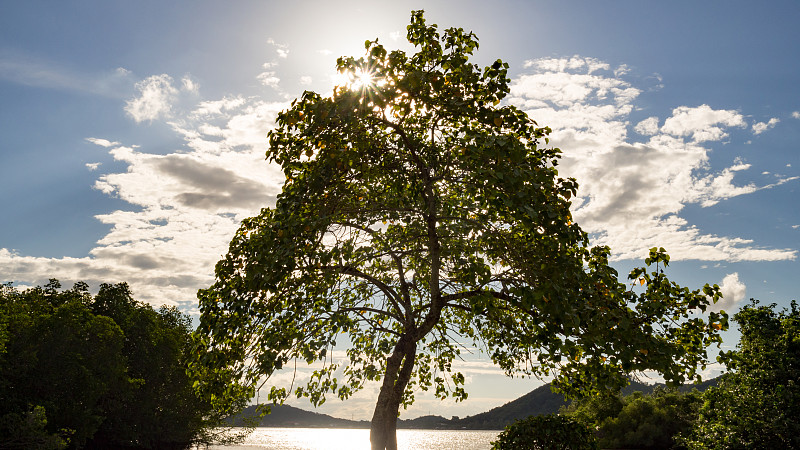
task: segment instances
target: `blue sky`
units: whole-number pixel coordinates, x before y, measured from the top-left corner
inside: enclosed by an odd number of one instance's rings
[[[665,246],[673,258],[670,275],[683,284],[698,288],[707,282],[720,284],[726,295],[723,307],[732,313],[750,296],[785,306],[797,295],[800,243],[800,82],[800,6],[792,0],[761,5],[739,1],[688,2],[358,1],[342,2],[212,1],[86,1],[66,2],[0,2],[0,280],[23,286],[40,284],[55,276],[68,286],[79,279],[91,283],[128,281],[139,299],[196,312],[195,291],[212,283],[213,264],[222,256],[239,221],[273,202],[283,178],[264,161],[267,134],[277,113],[305,89],[331,92],[336,56],[362,54],[364,40],[377,38],[389,48],[406,48],[405,29],[411,9],[425,9],[429,22],[473,30],[482,42],[475,61],[484,65],[500,57],[511,65],[512,91],[508,100],[554,130],[553,142],[565,152],[561,173],[576,177],[581,186],[574,216],[598,243],[611,245],[621,274],[639,262],[651,245]],[[507,381],[482,358],[463,363],[472,396],[464,405],[422,398],[406,417],[432,412],[463,416],[499,405],[538,386],[534,380]],[[368,417],[373,397],[367,392],[346,404],[326,404],[326,413]],[[738,335],[730,332],[725,345],[735,345]]]

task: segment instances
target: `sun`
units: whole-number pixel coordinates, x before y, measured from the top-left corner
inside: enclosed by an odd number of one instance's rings
[[[375,79],[374,75],[371,71],[362,68],[357,71],[352,85],[354,89],[362,90],[363,89],[367,89],[373,87],[375,83]]]
[[[360,68],[353,72],[338,72],[334,78],[334,85],[337,87],[343,87],[353,91],[363,91],[373,88],[376,84],[376,79],[373,72],[366,68]]]

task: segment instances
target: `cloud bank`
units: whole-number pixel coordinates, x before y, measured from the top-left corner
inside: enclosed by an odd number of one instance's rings
[[[727,199],[751,193],[791,180],[782,178],[772,185],[761,186],[735,183],[736,173],[750,169],[750,165],[738,159],[729,167],[715,171],[710,170],[710,145],[728,139],[730,128],[745,129],[749,123],[739,111],[715,109],[708,105],[675,107],[663,121],[655,115],[631,125],[637,98],[643,91],[624,79],[627,67],[613,68],[597,59],[573,57],[560,59],[543,59],[526,62],[527,72],[512,81],[510,102],[526,111],[538,124],[552,127],[551,143],[564,150],[560,173],[576,178],[581,186],[572,208],[577,222],[593,236],[594,244],[610,245],[615,259],[638,259],[646,256],[648,249],[654,246],[666,247],[673,259],[719,261],[777,261],[797,258],[797,250],[763,248],[753,241],[736,237],[720,236],[703,231],[680,216],[682,210],[693,203],[707,208]],[[754,133],[763,132],[778,122],[774,119],[764,124],[752,124]],[[646,142],[639,142],[629,135],[629,129],[646,138]]]
[[[166,74],[146,78],[136,86],[140,93],[126,104],[125,111],[137,122],[163,120],[184,140],[184,146],[166,154],[151,154],[137,146],[97,137],[88,137],[87,141],[107,150],[114,159],[128,167],[124,172],[99,174],[93,188],[129,203],[130,208],[96,216],[97,220],[112,227],[85,258],[43,258],[21,255],[9,249],[0,249],[0,262],[7,280],[28,286],[46,283],[49,277],[58,277],[64,285],[81,280],[95,286],[102,282],[128,282],[132,286],[136,299],[157,305],[166,304],[176,305],[187,311],[196,310],[196,290],[213,283],[213,266],[226,252],[228,243],[242,219],[257,214],[261,208],[273,205],[283,180],[282,172],[265,162],[266,134],[274,122],[276,113],[289,105],[239,97],[197,102],[188,109],[182,109],[180,95],[190,90],[185,78],[180,88],[174,86],[174,80]],[[90,170],[97,170],[100,164],[86,164]]]
[[[124,110],[136,123],[162,121],[184,142],[180,148],[157,153],[104,137],[90,137],[86,140],[104,149],[127,169],[109,174],[99,170],[94,188],[127,202],[130,207],[95,216],[111,229],[84,258],[43,258],[21,255],[10,249],[0,249],[0,264],[7,279],[23,285],[43,284],[52,276],[66,283],[83,280],[89,283],[128,281],[138,299],[155,304],[177,304],[187,311],[196,310],[195,292],[213,282],[213,265],[226,253],[227,245],[241,220],[274,203],[284,180],[279,168],[265,163],[266,136],[280,110],[289,104],[233,95],[213,100],[201,100],[198,85],[186,76],[177,84],[168,73],[148,77],[136,84],[136,93],[124,106]],[[593,58],[543,59],[526,62],[525,72],[514,79],[509,100],[541,124],[553,128],[552,143],[564,149],[561,174],[578,178],[581,196],[572,203],[575,219],[592,235],[594,244],[610,245],[615,259],[643,258],[650,247],[657,245],[667,248],[674,260],[687,259],[714,261],[770,261],[794,259],[797,250],[765,248],[752,241],[733,236],[719,236],[691,224],[680,214],[688,204],[706,207],[790,180],[786,178],[767,186],[737,183],[736,175],[752,167],[740,159],[720,170],[710,170],[710,145],[729,139],[731,129],[761,134],[777,123],[777,119],[752,124],[741,112],[708,106],[675,106],[663,119],[654,115],[632,123],[641,89],[625,79],[628,67],[614,67]],[[726,302],[738,302],[745,289],[734,273],[722,282]],[[270,62],[257,80],[277,89],[279,80],[277,67]],[[281,58],[289,50],[274,43]],[[88,164],[90,171],[101,166]]]

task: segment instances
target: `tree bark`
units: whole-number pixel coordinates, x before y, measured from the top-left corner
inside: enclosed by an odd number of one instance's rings
[[[397,343],[392,354],[387,360],[386,371],[371,423],[370,438],[372,450],[397,450],[396,428],[399,408],[404,391],[411,377],[416,357],[416,343],[405,334]]]

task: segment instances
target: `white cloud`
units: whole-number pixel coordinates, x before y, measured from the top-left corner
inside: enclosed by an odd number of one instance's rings
[[[287,58],[289,53],[288,45],[284,44],[277,43],[274,39],[271,38],[266,42],[274,47],[278,57],[283,58]]]
[[[609,70],[610,65],[597,59],[582,57],[576,55],[570,58],[545,58],[533,60],[529,60],[525,62],[523,67],[528,68],[536,68],[540,70],[554,72],[564,72],[567,70],[584,70],[589,74],[599,70]],[[627,72],[628,68],[623,65],[616,69],[621,73]]]
[[[722,310],[729,312],[733,311],[737,306],[746,296],[746,287],[744,283],[740,281],[738,273],[733,273],[725,276],[719,285],[723,298],[718,301],[717,303],[710,306],[709,310],[718,312]]]
[[[800,119],[800,111],[796,111],[792,112],[792,117],[796,119]]]
[[[94,171],[98,169],[101,164],[102,163],[97,162],[95,163],[86,163],[85,165],[90,171]]]
[[[615,68],[613,72],[615,77],[619,77],[627,74],[630,72],[630,68],[627,65],[623,64],[616,68]]]
[[[199,85],[193,80],[188,76],[186,76],[181,79],[182,85],[182,89],[185,91],[193,93],[197,93],[199,90]]]
[[[104,147],[111,147],[121,145],[117,142],[112,142],[105,139],[97,138],[87,138],[86,141]]]
[[[226,114],[237,109],[245,103],[246,99],[242,97],[226,97],[220,100],[208,101],[200,102],[193,110],[191,118],[197,120],[210,116]]]
[[[172,86],[173,81],[171,77],[165,74],[151,76],[136,84],[136,88],[138,92],[138,96],[130,100],[126,103],[125,110],[136,122],[151,121],[161,118],[169,117],[172,109],[172,104],[176,99],[179,90]]]
[[[725,127],[746,127],[743,116],[736,111],[728,110],[714,110],[707,105],[695,107],[682,106],[674,109],[672,117],[668,118],[660,131],[678,137],[691,136],[694,142],[715,141],[723,140],[729,135],[724,131]]]
[[[226,252],[227,245],[240,221],[273,203],[284,179],[280,169],[265,162],[266,136],[278,112],[288,107],[288,102],[269,102],[237,95],[199,102],[196,96],[181,97],[182,93],[197,93],[197,85],[185,76],[179,90],[168,75],[153,75],[137,85],[139,93],[125,108],[139,122],[163,117],[185,144],[171,152],[154,152],[102,138],[90,137],[87,141],[105,148],[126,170],[99,175],[95,188],[128,203],[131,207],[96,216],[111,229],[84,258],[36,258],[0,249],[0,263],[8,280],[34,285],[48,282],[44,277],[56,276],[66,283],[83,280],[95,285],[101,282],[128,281],[140,301],[183,305],[187,310],[196,308],[195,291],[211,283],[213,266]],[[609,244],[617,259],[640,258],[655,244],[666,247],[674,259],[694,259],[711,261],[784,260],[796,257],[794,250],[762,248],[750,240],[704,233],[679,216],[686,204],[706,205],[768,187],[736,184],[735,175],[751,167],[741,160],[715,171],[709,170],[709,151],[695,136],[717,127],[723,135],[727,126],[739,126],[736,113],[708,108],[676,108],[673,119],[702,112],[714,120],[686,121],[677,136],[658,127],[657,119],[636,126],[651,134],[647,143],[631,143],[628,138],[629,120],[640,90],[614,74],[614,69],[596,59],[529,61],[530,70],[513,81],[510,102],[525,108],[538,123],[553,127],[553,142],[565,150],[561,174],[578,177],[581,187],[573,208],[576,219],[593,237],[595,244]],[[479,373],[480,367],[466,367],[468,371]]]
[[[135,207],[97,215],[97,219],[110,227],[110,231],[100,239],[85,258],[42,258],[20,255],[6,249],[0,249],[0,260],[6,279],[30,285],[44,284],[51,275],[61,279],[64,285],[81,280],[95,286],[102,282],[129,282],[137,299],[157,305],[164,304],[180,305],[185,310],[196,310],[196,290],[213,282],[213,265],[226,253],[228,242],[243,218],[254,215],[263,207],[272,204],[283,180],[280,170],[264,161],[265,138],[279,111],[289,106],[285,103],[268,103],[253,98],[228,97],[217,100],[196,102],[193,108],[173,108],[170,124],[186,145],[165,154],[150,153],[135,146],[94,137],[86,140],[107,149],[113,158],[128,167],[120,172],[99,175],[94,187]],[[164,98],[177,95],[168,76],[150,77],[143,82],[141,92],[142,104],[152,100],[151,106],[136,109],[139,118],[165,116],[166,106],[157,107]]]
[[[635,131],[642,135],[649,136],[656,134],[659,130],[659,121],[657,117],[650,117],[638,123],[635,128]]]
[[[308,76],[301,76],[300,79],[300,84],[306,86],[312,84],[313,80],[312,77]]]
[[[753,133],[757,135],[762,133],[767,130],[772,128],[781,121],[777,118],[772,118],[767,122],[758,122],[753,124],[752,127]]]
[[[275,71],[265,71],[258,75],[257,78],[263,85],[270,87],[277,90],[279,87],[280,79]]]
[[[797,255],[797,250],[761,248],[750,240],[704,233],[679,215],[686,205],[693,204],[708,207],[726,199],[771,187],[735,183],[735,175],[751,167],[738,159],[729,167],[711,171],[709,161],[710,148],[703,144],[728,137],[728,128],[746,126],[743,116],[735,111],[714,109],[707,105],[697,107],[677,106],[659,129],[657,117],[646,118],[633,128],[638,133],[651,136],[646,143],[633,143],[628,136],[630,117],[640,90],[618,75],[626,73],[596,60],[573,58],[530,60],[524,65],[530,70],[512,80],[509,102],[523,109],[538,123],[552,127],[551,143],[564,150],[559,173],[577,178],[580,185],[579,198],[573,199],[573,212],[577,222],[592,235],[594,244],[610,245],[615,259],[640,259],[654,246],[665,246],[674,260],[691,259],[711,261],[778,260],[794,259]]]

